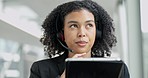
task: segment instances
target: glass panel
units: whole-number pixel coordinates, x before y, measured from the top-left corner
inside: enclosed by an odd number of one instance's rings
[[[43,58],[44,54],[43,49],[39,47],[28,45],[26,44],[22,45],[16,42],[8,40],[0,39],[0,78],[28,78],[31,64],[35,61]]]
[[[147,62],[148,58],[148,22],[147,24],[148,10],[147,11],[148,4],[147,6],[148,1],[146,0],[140,0],[141,2],[140,1],[141,5],[141,27],[143,35],[143,58],[144,62],[143,60],[144,66],[144,78],[148,78],[148,60]]]

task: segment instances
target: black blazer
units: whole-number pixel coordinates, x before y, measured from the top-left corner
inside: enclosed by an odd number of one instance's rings
[[[68,55],[64,54],[60,56],[52,59],[47,59],[39,61],[33,63],[30,71],[32,71],[30,73],[30,77],[28,78],[60,78],[60,76],[63,72],[65,68],[65,59],[67,56]],[[124,63],[124,69],[122,71],[122,76],[121,74],[122,77],[120,78],[130,78],[128,70],[126,65]]]

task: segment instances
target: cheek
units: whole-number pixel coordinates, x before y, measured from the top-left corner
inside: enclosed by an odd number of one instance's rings
[[[75,34],[69,31],[65,31],[64,36],[66,44],[67,43],[71,42],[74,38],[75,36],[74,37]]]
[[[93,39],[95,38],[96,34],[96,30],[94,30],[96,29],[92,30],[89,32],[89,36]]]
[[[92,31],[89,35],[90,40],[93,45],[96,37],[96,31]]]
[[[92,35],[91,37],[91,41],[94,42],[95,40],[95,35]]]

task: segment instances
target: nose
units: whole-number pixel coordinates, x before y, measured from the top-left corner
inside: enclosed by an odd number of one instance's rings
[[[85,35],[83,34],[79,34],[78,37],[85,37]]]
[[[84,29],[80,29],[78,35],[78,37],[86,37],[85,30]]]

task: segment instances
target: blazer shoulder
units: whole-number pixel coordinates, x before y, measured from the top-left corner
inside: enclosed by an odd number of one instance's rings
[[[32,64],[31,71],[31,73],[30,78],[56,78],[57,75],[58,77],[59,71],[58,66],[56,62],[54,61],[52,60],[54,59],[43,59],[45,60],[40,60],[36,61]]]
[[[123,62],[123,66],[122,71],[121,78],[130,78],[130,74],[127,66],[125,63],[126,62]]]
[[[43,67],[46,66],[44,67],[48,66],[46,67],[55,66],[53,65],[57,64],[55,60],[54,62],[54,59],[42,59],[44,60],[39,60],[34,62],[33,64],[37,64],[39,67]]]
[[[35,61],[34,63],[40,64],[49,63],[53,60],[49,59],[43,59],[41,60]]]
[[[67,53],[65,53],[57,57],[49,59],[45,59],[36,61],[35,63],[41,64],[44,63],[61,63],[65,62],[65,60],[67,57]]]

